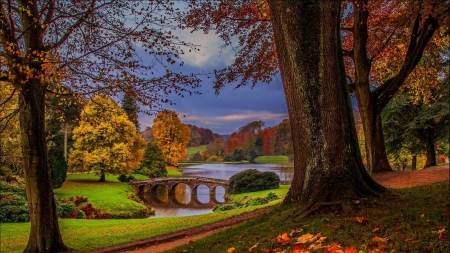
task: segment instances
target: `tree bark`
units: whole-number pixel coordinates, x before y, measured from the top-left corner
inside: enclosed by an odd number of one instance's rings
[[[45,126],[45,116],[44,105],[46,86],[39,83],[39,80],[30,79],[27,84],[22,86],[19,98],[20,124],[23,164],[26,186],[27,199],[30,211],[31,229],[27,245],[23,252],[58,252],[67,250],[67,248],[63,243],[59,228],[56,212],[56,207],[53,192],[51,178],[51,172],[48,165]]]
[[[279,62],[288,108],[292,134],[295,162],[293,180],[285,202],[294,201],[310,207],[321,202],[333,202],[342,200],[346,196],[357,196],[378,195],[385,190],[370,177],[363,164],[358,145],[348,88],[346,84],[340,37],[340,0],[328,1],[286,1],[268,0],[271,13]]]
[[[434,138],[434,132],[432,129],[428,129],[425,133],[426,155],[426,162],[424,166],[424,168],[426,168],[437,165],[436,158],[436,152]]]
[[[413,156],[412,157],[412,161],[411,170],[417,170],[417,156],[415,155]]]

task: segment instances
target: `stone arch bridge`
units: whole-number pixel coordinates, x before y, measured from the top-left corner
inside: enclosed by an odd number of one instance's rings
[[[215,191],[216,187],[220,186],[224,188],[227,193],[228,181],[224,180],[210,178],[200,177],[166,177],[164,178],[154,178],[146,180],[134,180],[130,181],[130,185],[139,193],[142,193],[147,191],[151,193],[156,192],[156,188],[160,185],[166,185],[169,194],[174,193],[175,188],[178,184],[182,183],[190,187],[191,191],[191,194],[196,194],[198,186],[203,185],[207,186],[210,190],[210,195],[215,195]]]

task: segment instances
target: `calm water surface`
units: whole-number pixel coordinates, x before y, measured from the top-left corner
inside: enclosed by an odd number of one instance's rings
[[[197,194],[192,195],[189,187],[184,184],[179,184],[175,189],[175,194],[169,195],[166,187],[161,185],[158,189],[158,193],[151,194],[147,193],[141,194],[140,198],[155,210],[155,217],[182,216],[187,216],[211,213],[214,206],[225,202],[224,197],[225,191],[223,187],[217,187],[215,193],[211,194],[209,188],[203,185],[199,186],[197,190]],[[261,171],[272,171],[278,174],[283,182],[289,176],[280,169],[280,165],[272,164],[202,164],[178,168],[182,171],[182,176],[188,176],[193,177],[198,176],[219,179],[227,180],[233,175],[241,171],[248,169],[257,169]]]

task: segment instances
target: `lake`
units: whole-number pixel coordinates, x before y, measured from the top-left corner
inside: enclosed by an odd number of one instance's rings
[[[184,184],[179,184],[175,189],[175,194],[168,195],[167,188],[162,186],[158,187],[158,192],[153,194],[145,193],[139,196],[144,202],[152,207],[155,211],[155,217],[186,216],[197,215],[211,213],[214,206],[224,202],[224,195],[225,191],[223,187],[217,187],[215,195],[211,196],[209,188],[203,185],[199,186],[196,195],[191,195],[191,189]],[[283,169],[280,169],[283,165],[273,164],[201,164],[178,168],[182,171],[182,176],[196,177],[197,176],[204,177],[227,180],[233,175],[241,171],[248,169],[257,169],[261,171],[272,171],[278,174],[282,181],[288,181],[291,175]]]

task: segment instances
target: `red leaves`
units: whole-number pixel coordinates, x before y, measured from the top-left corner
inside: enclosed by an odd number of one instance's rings
[[[360,216],[362,217],[357,216],[354,218],[356,222],[360,223],[364,223],[363,222],[368,220],[367,216]]]

